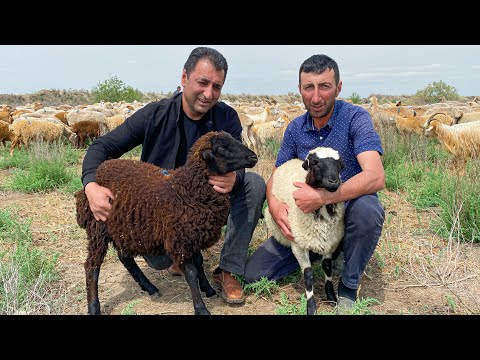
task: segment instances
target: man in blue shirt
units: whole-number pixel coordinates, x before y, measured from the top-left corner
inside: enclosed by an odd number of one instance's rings
[[[299,90],[307,112],[293,120],[287,127],[272,173],[282,164],[293,158],[305,159],[308,151],[320,146],[327,146],[336,149],[342,157],[346,167],[341,172],[342,184],[335,193],[329,192],[323,189],[315,189],[304,183],[294,183],[298,189],[292,194],[298,207],[305,213],[310,213],[324,205],[345,201],[345,233],[344,238],[335,255],[343,249],[344,259],[344,266],[338,288],[338,308],[347,309],[352,307],[357,298],[357,291],[361,277],[374,251],[380,237],[384,220],[384,209],[380,203],[376,193],[385,188],[385,178],[383,166],[380,156],[383,152],[380,138],[374,129],[371,117],[366,110],[358,106],[336,99],[341,92],[342,84],[337,63],[327,55],[314,55],[304,61],[299,70]],[[273,280],[277,280],[298,269],[299,265],[290,248],[283,246],[271,237],[260,246],[248,259],[245,271],[245,281],[250,282],[257,281],[263,277]],[[267,184],[266,196],[268,203],[268,210],[287,238],[294,241],[288,218],[288,206],[272,196],[272,175]]]

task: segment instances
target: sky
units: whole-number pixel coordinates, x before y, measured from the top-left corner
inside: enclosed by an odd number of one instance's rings
[[[395,95],[412,95],[434,82],[442,81],[456,88],[460,96],[480,96],[480,45],[207,45],[191,45],[0,45],[0,94],[29,94],[44,89],[90,90],[114,74],[126,84],[143,92],[173,92],[180,83],[183,66],[191,51],[198,46],[208,46],[219,50],[227,60],[229,68],[222,94],[282,95],[290,93],[298,94],[298,69],[303,61],[314,54],[325,54],[331,57],[338,63],[343,87],[339,97],[347,98],[355,93],[365,98],[372,94]]]

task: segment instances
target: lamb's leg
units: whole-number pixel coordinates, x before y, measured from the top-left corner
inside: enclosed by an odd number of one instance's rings
[[[332,256],[330,253],[329,255],[325,255],[324,259],[322,261],[322,267],[324,271],[325,275],[325,291],[327,296],[327,300],[331,302],[332,305],[335,305],[337,301],[332,281]]]
[[[192,295],[193,304],[195,313],[195,315],[210,315],[210,313],[207,309],[202,299],[199,287],[198,272],[196,267],[192,258],[191,258],[184,261],[184,266],[185,270],[184,272],[185,278],[190,288]]]
[[[294,255],[299,263],[303,273],[304,277],[304,283],[307,301],[307,315],[314,315],[316,312],[316,304],[313,293],[313,271],[309,257],[309,250],[300,247],[294,243],[292,243],[292,251]]]
[[[122,263],[127,269],[136,282],[140,285],[141,289],[148,292],[152,296],[159,296],[159,292],[158,288],[153,285],[144,274],[138,266],[133,257],[127,256],[122,256],[117,252],[119,258]]]
[[[198,280],[201,291],[203,291],[207,297],[211,297],[217,293],[209,283],[204,271],[203,264],[203,257],[201,253],[202,252],[198,252],[193,255],[193,262],[197,270],[198,274]]]
[[[89,240],[88,247],[88,254],[84,265],[86,276],[86,287],[88,310],[88,314],[93,315],[100,315],[100,305],[98,295],[98,281],[100,268],[106,254],[108,246],[108,240],[105,236],[105,224],[95,221],[92,223],[87,225],[86,229],[87,231],[87,236]]]

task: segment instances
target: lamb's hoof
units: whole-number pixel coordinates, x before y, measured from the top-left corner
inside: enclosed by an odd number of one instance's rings
[[[97,301],[91,302],[93,303],[88,304],[88,315],[99,315],[101,314],[100,307],[100,303]]]
[[[315,315],[317,310],[316,308],[316,304],[314,300],[312,299],[311,299],[307,301],[307,315]],[[313,301],[310,301],[311,300]]]
[[[201,309],[196,309],[195,311],[195,315],[211,315],[211,313],[205,308]]]

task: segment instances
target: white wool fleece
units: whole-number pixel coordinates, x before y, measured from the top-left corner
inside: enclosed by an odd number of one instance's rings
[[[325,205],[315,212],[305,214],[296,206],[292,193],[299,189],[292,184],[296,181],[305,183],[307,171],[302,168],[303,161],[299,159],[291,159],[277,168],[273,175],[273,181],[272,194],[280,201],[285,203],[289,206],[288,213],[288,217],[295,240],[295,243],[301,247],[323,255],[333,253],[342,239],[344,232],[344,202],[337,203],[334,216],[329,215]],[[290,247],[292,242],[286,238],[271,216],[270,212],[267,208],[264,213],[265,220],[268,228],[275,239],[285,246]],[[317,211],[321,216],[316,215]]]

